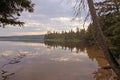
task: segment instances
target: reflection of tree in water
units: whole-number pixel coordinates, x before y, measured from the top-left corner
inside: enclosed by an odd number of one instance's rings
[[[55,48],[61,46],[59,47],[63,47],[61,48],[66,50],[67,49],[68,49],[72,51],[73,51],[74,47],[76,49],[76,53],[83,52],[86,50],[88,55],[89,59],[97,61],[99,67],[98,70],[93,72],[94,78],[94,79],[99,80],[118,80],[114,78],[116,78],[116,77],[115,73],[113,71],[110,67],[103,54],[102,50],[101,50],[96,47],[87,46],[87,45],[83,43],[84,44],[80,43],[65,43],[51,42],[45,42],[46,45],[50,48],[50,47],[54,47]]]
[[[114,74],[113,70],[109,69],[105,68],[107,69],[99,68],[97,71],[94,71],[93,75],[94,73],[94,78],[97,80],[117,80],[116,77],[115,72]]]
[[[103,54],[102,50],[94,48],[86,48],[87,50],[88,55],[91,60],[96,60],[98,64],[99,67],[101,67],[97,69],[99,70],[93,72],[94,76],[95,79],[98,80],[117,80],[116,77],[116,75],[115,74],[106,60]]]
[[[8,80],[11,76],[15,74],[15,72],[10,72],[4,69],[6,67],[9,65],[11,65],[16,64],[21,62],[21,58],[22,60],[25,56],[26,58],[26,54],[19,52],[18,51],[18,55],[7,63],[1,66],[0,71],[0,75],[1,73],[2,80]]]
[[[50,49],[51,47],[55,48],[59,47],[59,46],[63,48],[61,49],[66,49],[64,50],[68,49],[72,51],[75,49],[76,49],[76,53],[80,52],[81,51],[85,51],[85,44],[78,43],[74,42],[75,43],[71,42],[45,42],[45,45],[49,47]]]

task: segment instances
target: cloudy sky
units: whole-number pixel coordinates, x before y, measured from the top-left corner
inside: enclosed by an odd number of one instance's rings
[[[46,31],[58,31],[74,29],[75,31],[76,27],[83,28],[83,23],[84,15],[81,16],[81,18],[76,18],[76,20],[72,21],[73,17],[74,17],[74,13],[73,6],[69,0],[32,0],[35,4],[35,8],[34,13],[30,13],[24,12],[20,18],[20,20],[24,21],[25,23],[26,24],[22,27],[15,26],[11,26],[4,28],[0,28],[0,36],[5,36],[22,35],[35,35],[44,34],[48,32]],[[90,21],[86,22],[86,26],[90,23],[88,22]]]

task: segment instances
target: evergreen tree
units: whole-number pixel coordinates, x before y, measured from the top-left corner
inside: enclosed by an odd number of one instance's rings
[[[19,17],[23,11],[33,12],[33,10],[34,4],[30,1],[32,0],[0,0],[0,26],[11,25],[17,25],[21,26],[25,23],[18,20],[19,18]]]

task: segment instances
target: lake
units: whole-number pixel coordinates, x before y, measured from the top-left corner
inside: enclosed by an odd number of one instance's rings
[[[108,65],[109,65],[105,59],[101,50],[98,49],[93,47],[84,47],[80,48],[76,47],[71,47],[73,48],[62,46],[58,46],[41,43],[14,42],[6,41],[0,41],[0,80],[108,80],[112,78],[115,74],[114,73],[111,69],[102,69],[101,67]]]

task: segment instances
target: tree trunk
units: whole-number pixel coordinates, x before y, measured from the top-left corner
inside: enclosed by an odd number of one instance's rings
[[[111,67],[115,72],[119,79],[120,79],[120,72],[119,74],[120,70],[119,72],[120,68],[119,70],[119,65],[113,56],[107,45],[107,43],[105,39],[105,36],[104,36],[100,26],[99,20],[97,15],[96,12],[94,5],[93,0],[87,0],[89,9],[93,23],[94,30],[95,32],[95,36],[97,41],[99,45],[103,51],[105,56]]]

